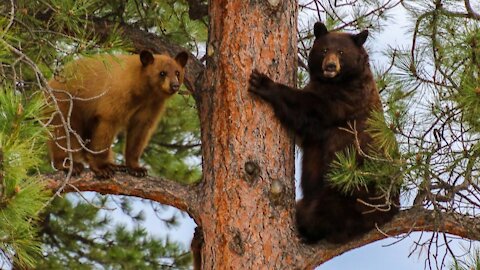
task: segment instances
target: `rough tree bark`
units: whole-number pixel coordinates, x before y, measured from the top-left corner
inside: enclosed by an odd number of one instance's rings
[[[90,172],[66,183],[63,174],[47,176],[51,189],[55,190],[62,186],[68,191],[95,191],[105,194],[120,194],[145,198],[174,206],[189,213],[202,228],[204,236],[202,269],[309,269],[347,251],[387,237],[419,230],[447,232],[471,239],[480,239],[480,231],[476,221],[459,215],[447,217],[439,221],[434,219],[436,212],[417,208],[404,211],[380,229],[382,233],[376,230],[341,246],[322,244],[308,246],[301,243],[295,234],[294,215],[294,154],[293,137],[285,131],[275,119],[269,106],[247,93],[248,78],[253,68],[257,68],[277,81],[291,85],[295,82],[296,61],[297,57],[296,44],[297,3],[293,0],[282,1],[274,0],[245,1],[241,0],[211,0],[209,4],[210,28],[207,50],[207,70],[203,71],[198,61],[191,68],[189,76],[198,105],[202,131],[203,181],[196,185],[182,185],[169,180],[150,177],[138,178],[120,174],[110,180],[100,180],[93,178]],[[138,38],[137,44],[154,50],[162,50],[163,43],[148,35],[143,40],[137,37],[140,32],[126,28],[124,34],[132,39]],[[98,24],[97,31],[107,26]]]
[[[210,19],[209,40],[207,46],[207,67],[204,86],[200,97],[199,108],[202,131],[203,159],[203,193],[201,203],[205,208],[195,220],[202,225],[205,240],[203,250],[203,269],[290,269],[294,259],[288,249],[296,238],[293,230],[279,228],[293,228],[294,186],[294,152],[292,136],[287,133],[273,117],[271,109],[257,101],[247,91],[249,75],[254,67],[264,71],[279,81],[291,85],[295,82],[297,5],[296,1],[210,1],[209,11]]]

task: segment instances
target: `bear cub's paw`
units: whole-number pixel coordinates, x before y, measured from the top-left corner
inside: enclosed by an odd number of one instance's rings
[[[103,179],[108,179],[113,178],[114,175],[117,170],[117,165],[110,163],[104,163],[106,164],[99,165],[92,167],[91,168],[91,169],[94,173],[96,178]]]
[[[127,167],[127,172],[131,175],[137,177],[144,177],[148,175],[147,170],[146,168],[142,167]]]
[[[82,163],[74,162],[73,163],[72,174],[70,175],[74,176],[78,176],[82,173],[84,169],[84,165]],[[68,174],[69,170],[69,167],[65,167],[61,169],[66,173],[64,174]]]
[[[250,77],[249,82],[249,91],[254,93],[262,97],[264,97],[268,95],[270,91],[269,90],[273,85],[274,83],[269,77],[255,69],[254,69]]]
[[[118,172],[127,173],[128,171],[128,167],[125,165],[117,165],[116,164],[115,169]]]

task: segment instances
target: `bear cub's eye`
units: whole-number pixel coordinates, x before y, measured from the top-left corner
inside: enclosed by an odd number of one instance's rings
[[[345,54],[344,53],[344,51],[340,50],[338,50],[338,54],[341,55]]]
[[[326,54],[328,52],[328,48],[324,48],[322,51],[323,54]]]
[[[177,71],[175,73],[177,77],[181,74],[179,73],[181,72]]]
[[[161,73],[159,74],[161,77],[165,77],[166,76],[166,72],[165,71],[161,71],[163,72],[159,72]]]

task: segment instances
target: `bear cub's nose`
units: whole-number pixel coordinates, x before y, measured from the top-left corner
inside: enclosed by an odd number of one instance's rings
[[[178,91],[180,86],[179,83],[172,83],[170,86],[171,90],[175,92],[176,92]]]

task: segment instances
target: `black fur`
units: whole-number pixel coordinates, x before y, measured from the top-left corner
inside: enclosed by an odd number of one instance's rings
[[[368,55],[362,46],[368,35],[367,30],[355,35],[344,33],[328,32],[323,24],[317,23],[314,29],[315,41],[308,60],[310,81],[302,91],[276,82],[256,70],[251,73],[249,91],[271,104],[277,117],[285,127],[294,131],[299,139],[303,152],[303,156],[301,185],[304,198],[297,203],[297,224],[300,233],[307,242],[315,242],[322,239],[337,243],[344,242],[354,237],[388,221],[399,211],[395,206],[388,212],[377,211],[357,201],[359,199],[374,204],[382,204],[384,199],[375,198],[378,194],[374,186],[357,190],[350,194],[346,195],[330,185],[326,177],[331,162],[335,157],[335,153],[355,143],[353,135],[341,129],[355,123],[357,129],[361,148],[366,151],[373,140],[365,131],[367,118],[372,110],[381,110],[381,104],[374,80],[368,62]],[[334,77],[326,68],[326,59],[339,65]],[[394,201],[398,206],[398,194]],[[357,162],[363,162],[360,156]]]

